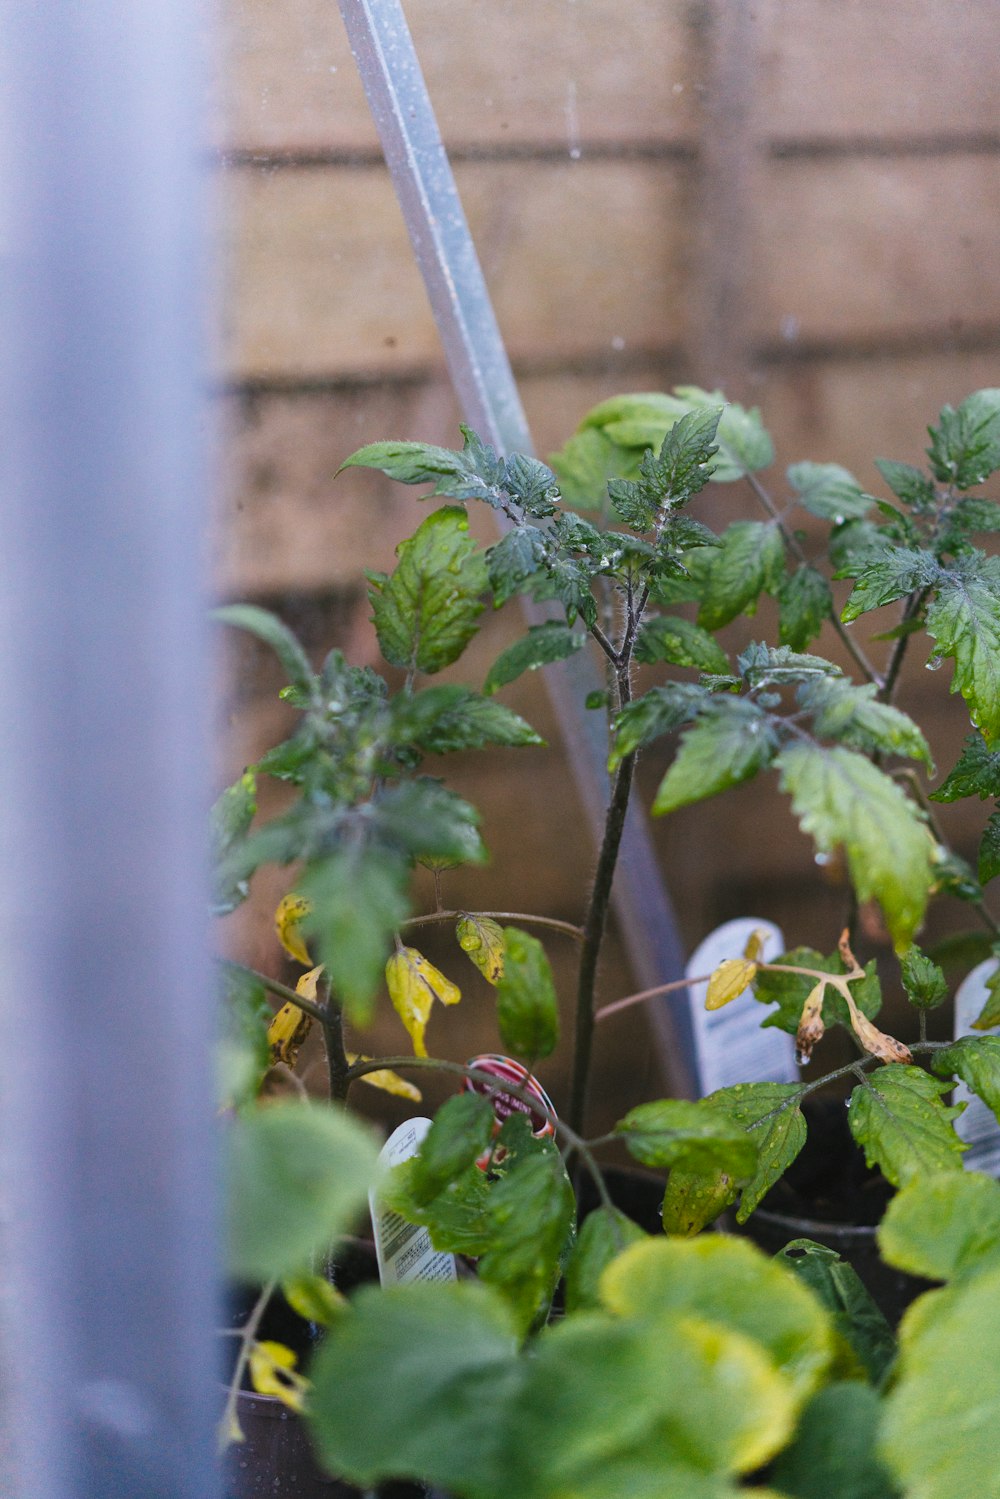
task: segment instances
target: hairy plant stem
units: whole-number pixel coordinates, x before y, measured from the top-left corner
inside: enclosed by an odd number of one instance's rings
[[[326,1052],[331,1101],[342,1105],[346,1100],[350,1085],[350,1065],[344,1047],[342,1003],[329,992],[322,1026]]]
[[[606,816],[604,832],[585,922],[578,973],[572,1077],[568,1117],[570,1126],[576,1133],[582,1129],[586,1100],[595,1019],[594,1002],[598,964],[610,901],[613,880],[630,798],[636,757],[634,753],[624,757],[616,773]]]
[[[891,703],[910,640],[910,632],[904,632],[896,640],[884,678],[877,694],[877,699],[884,703]],[[899,624],[907,625],[917,616],[931,590],[930,588],[921,588],[908,595]]]

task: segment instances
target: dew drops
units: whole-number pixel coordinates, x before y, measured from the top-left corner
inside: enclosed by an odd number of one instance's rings
[[[939,655],[934,655],[926,662],[926,669],[930,671],[937,671],[942,666],[944,658]]]

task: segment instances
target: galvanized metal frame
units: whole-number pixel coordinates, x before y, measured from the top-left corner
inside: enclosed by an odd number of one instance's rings
[[[339,0],[339,6],[435,317],[455,391],[467,422],[503,452],[532,452],[530,432],[400,0]],[[615,912],[637,983],[643,988],[683,976],[685,959],[676,921],[644,817],[633,804],[626,830],[614,891]],[[588,690],[604,685],[584,652],[546,674],[574,777],[596,843],[601,835],[608,788],[606,738],[600,716],[583,708]],[[675,1092],[693,1097],[696,1091],[693,1039],[686,1005],[654,1005],[650,1011],[661,1058]]]
[[[210,1049],[214,1029],[205,932],[204,820],[208,797],[207,660],[202,562],[207,486],[203,369],[205,194],[197,126],[204,93],[197,69],[204,19],[195,0],[87,0],[87,4],[8,6],[0,35],[6,117],[0,134],[4,281],[0,381],[4,433],[0,470],[0,1005],[6,1043],[2,1109],[4,1407],[7,1444],[0,1489],[24,1499],[207,1499],[216,1492],[216,1178]]]

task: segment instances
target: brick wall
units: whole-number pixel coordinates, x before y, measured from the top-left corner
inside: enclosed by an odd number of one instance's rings
[[[609,394],[695,379],[762,407],[783,464],[806,457],[843,462],[876,489],[875,455],[920,461],[923,429],[942,404],[1000,380],[1000,24],[992,0],[702,0],[409,0],[408,15],[540,452],[560,444],[589,405]],[[224,439],[221,492],[211,540],[219,593],[271,604],[302,625],[318,651],[336,640],[363,660],[372,654],[360,569],[390,566],[393,545],[413,525],[413,496],[364,473],[332,477],[342,458],[362,442],[389,435],[455,442],[457,419],[429,310],[336,9],[328,0],[223,0],[211,113],[221,212],[223,296],[213,355]],[[655,829],[685,933],[692,944],[712,923],[751,908],[785,923],[790,936],[828,944],[839,901],[800,879],[812,856],[776,795],[746,788]],[[483,803],[495,864],[475,877],[474,899],[580,915],[579,873],[589,858],[558,747],[528,773],[515,758],[469,760],[460,778]],[[235,646],[220,734],[220,777],[236,773],[281,719],[273,681],[259,653]],[[649,1066],[645,1038],[623,1026],[604,1082]],[[554,731],[544,693],[534,680],[510,689],[508,702]],[[914,668],[904,698],[920,714],[946,685]],[[942,764],[957,752],[962,716],[932,712]],[[750,498],[729,487],[711,499],[718,522],[749,512]],[[232,938],[272,964],[260,928],[234,917]],[[483,667],[504,644],[503,621],[491,622],[474,660]],[[605,976],[608,998],[629,984],[620,954],[611,952]],[[642,775],[648,790],[666,763],[657,750]]]

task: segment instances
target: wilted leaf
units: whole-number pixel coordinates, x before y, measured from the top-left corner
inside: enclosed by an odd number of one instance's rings
[[[492,986],[498,984],[504,973],[504,933],[498,922],[488,917],[472,913],[461,916],[456,925],[456,936],[460,946],[476,967]]]
[[[272,1063],[281,1062],[294,1069],[300,1048],[308,1036],[313,1023],[313,1017],[292,1002],[287,1002],[276,1012],[268,1028],[267,1037]],[[316,1002],[318,981],[324,969],[320,966],[299,977],[296,986],[296,992],[308,1001]]]
[[[732,958],[724,960],[714,971],[709,980],[705,1001],[705,1008],[710,1011],[723,1007],[743,994],[755,978],[758,970],[756,963],[745,958]]]
[[[458,1004],[462,992],[415,948],[403,947],[392,955],[386,964],[385,975],[390,998],[412,1040],[415,1056],[427,1057],[424,1035],[435,998],[444,1005]]]
[[[362,1075],[358,1080],[387,1093],[416,1102],[422,1101],[422,1094],[417,1087],[391,1070],[381,1068]],[[350,1066],[359,1061],[370,1061],[370,1059],[347,1051],[346,1056]]]
[[[254,1389],[258,1394],[275,1397],[288,1408],[297,1413],[302,1411],[309,1386],[307,1380],[296,1371],[297,1356],[293,1350],[278,1342],[266,1340],[253,1342],[249,1355],[249,1370]]]
[[[313,968],[313,963],[301,935],[300,922],[310,913],[312,906],[308,899],[299,894],[289,893],[280,901],[275,913],[275,925],[281,945],[291,957],[308,968]]]
[[[852,1134],[865,1151],[867,1164],[878,1167],[892,1184],[900,1188],[921,1175],[948,1170],[961,1171],[965,1145],[956,1133],[951,1122],[962,1109],[944,1107],[940,1098],[952,1084],[940,1082],[916,1066],[889,1065],[877,1069],[852,1091],[849,1109],[849,1122]]]

